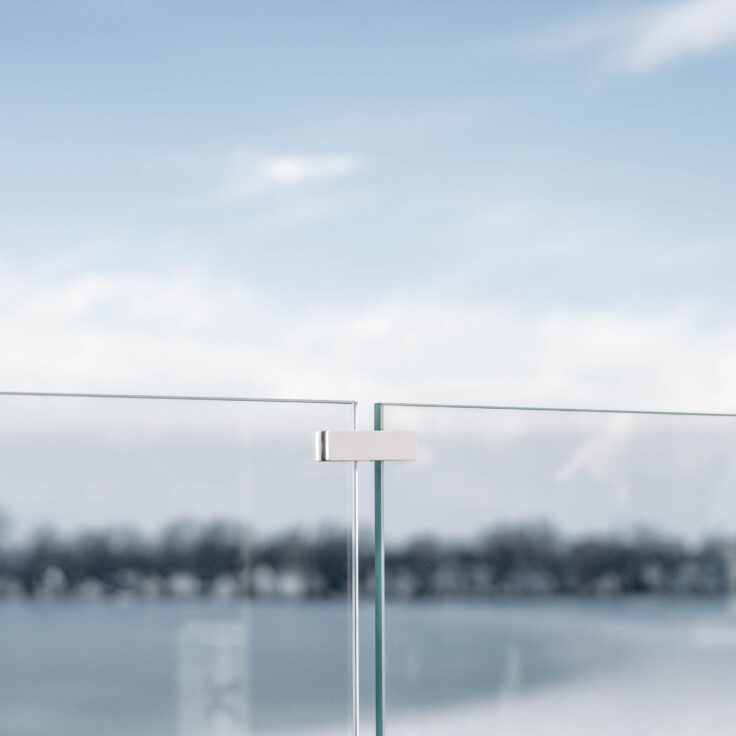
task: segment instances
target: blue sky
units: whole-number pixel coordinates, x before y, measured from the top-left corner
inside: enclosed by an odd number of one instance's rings
[[[217,2],[209,3],[82,0],[32,3],[0,0],[0,250],[0,382],[5,389],[92,390],[295,395],[385,399],[736,409],[734,255],[736,1],[688,0],[641,3],[523,2]]]

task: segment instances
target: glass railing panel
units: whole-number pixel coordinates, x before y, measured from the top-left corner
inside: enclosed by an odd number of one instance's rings
[[[736,417],[383,406],[383,429],[418,431],[417,463],[384,463],[382,482],[385,556],[385,722],[388,733],[447,736],[557,734],[575,735],[732,734],[736,709],[733,698],[736,673]]]
[[[351,623],[349,565],[351,478],[349,467],[315,462],[313,435],[319,428],[351,429],[354,406],[347,404],[1,396],[0,403],[0,733],[5,736],[231,736],[270,734],[347,734],[351,732]]]

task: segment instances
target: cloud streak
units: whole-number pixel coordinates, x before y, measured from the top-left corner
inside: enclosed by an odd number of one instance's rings
[[[238,148],[230,154],[226,168],[225,183],[225,198],[229,201],[241,201],[282,190],[295,188],[344,178],[353,174],[359,169],[360,162],[357,156],[346,154],[337,154],[317,156],[297,155],[259,156],[246,149]]]
[[[684,0],[677,2],[577,22],[551,32],[533,42],[528,49],[537,53],[553,55],[576,52],[589,52],[595,54],[597,69],[610,74],[644,75],[689,58],[700,56],[720,50],[736,43],[736,0]]]
[[[364,308],[290,307],[272,300],[236,281],[191,274],[92,274],[57,283],[6,271],[0,278],[0,389],[191,393],[353,398],[364,400],[416,400],[509,404],[608,406],[623,408],[733,410],[736,406],[736,331],[729,325],[708,329],[693,309],[646,315],[617,310],[530,312],[499,304],[469,303],[464,305],[421,296],[386,298]]]
[[[668,409],[733,410],[736,406],[736,328],[727,323],[707,329],[695,310],[639,315],[623,310],[522,310],[499,303],[462,303],[433,296],[378,298],[371,305],[286,306],[235,279],[192,272],[82,274],[62,281],[0,268],[0,389],[358,399],[362,402],[396,401]],[[589,529],[591,522],[634,519],[631,510],[663,523],[662,508],[672,509],[672,479],[681,479],[678,497],[694,504],[673,508],[666,518],[699,530],[734,517],[732,465],[719,466],[718,459],[729,457],[731,423],[699,423],[688,418],[667,424],[680,434],[659,444],[648,428],[661,437],[660,423],[607,416],[432,411],[420,414],[404,409],[391,412],[392,428],[422,428],[424,464],[418,463],[419,483],[432,500],[425,515],[408,514],[392,533],[417,532],[438,524],[436,500],[443,510],[443,530],[464,533],[474,518],[523,518],[544,514],[564,528]],[[309,455],[311,431],[349,420],[348,410],[335,413],[309,406],[296,424],[282,411],[251,404],[230,412],[172,402],[157,408],[138,403],[116,406],[114,416],[97,402],[55,402],[0,398],[3,420],[0,436],[10,447],[25,447],[28,453],[14,458],[18,481],[8,474],[6,486],[15,494],[6,505],[17,519],[36,521],[46,505],[44,487],[53,489],[52,518],[94,522],[98,513],[125,520],[138,507],[118,483],[96,506],[86,501],[79,484],[59,496],[54,485],[34,486],[21,460],[37,457],[34,442],[53,436],[77,443],[74,458],[124,440],[123,449],[159,448],[167,436],[177,440],[170,453],[192,452],[187,435],[203,448],[236,442],[256,449],[247,462],[266,473],[265,488],[303,487],[296,474],[314,466]],[[203,494],[184,461],[175,466],[186,481],[175,491],[177,508],[203,515],[231,503],[239,480],[219,483],[222,495]],[[494,478],[514,480],[513,509],[504,495],[488,498],[490,451],[495,452]],[[692,492],[693,468],[715,468],[707,501]],[[426,448],[465,459],[460,477],[445,462],[427,463]],[[636,495],[652,475],[631,472],[652,467],[667,481]],[[147,497],[148,517],[163,520],[173,507],[167,495],[154,512]],[[285,474],[272,483],[275,462],[283,451]],[[277,504],[268,513],[275,529],[285,517]],[[92,452],[103,478],[110,468],[98,466],[106,456]],[[554,477],[554,493],[538,493]],[[538,452],[539,463],[519,460]],[[277,454],[257,455],[267,445]],[[634,451],[646,448],[646,462]],[[366,410],[360,426],[370,426]]]

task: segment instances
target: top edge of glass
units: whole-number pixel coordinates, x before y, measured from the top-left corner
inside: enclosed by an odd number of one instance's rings
[[[186,395],[146,394],[83,393],[63,392],[0,391],[0,397],[36,397],[69,398],[114,399],[147,400],[195,401],[228,402],[273,403],[300,404],[343,405],[355,406],[357,402],[352,400],[320,399],[273,398],[261,397],[206,396]]]
[[[374,405],[380,408],[388,407],[454,409],[513,411],[557,413],[604,414],[635,415],[665,416],[736,418],[736,413],[716,412],[646,410],[626,409],[591,408],[518,406],[429,403],[384,402]]]

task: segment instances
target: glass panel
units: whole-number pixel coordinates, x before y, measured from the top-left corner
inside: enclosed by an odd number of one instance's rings
[[[349,404],[283,403],[2,396],[0,400],[0,729],[2,736],[232,736],[244,734],[348,734],[351,730],[349,532],[352,483],[349,466],[314,462],[314,431],[326,428],[351,429],[354,408]]]
[[[383,408],[384,429],[418,431],[418,462],[383,464],[383,512],[385,516],[386,648],[387,721],[390,733],[452,736],[480,734],[589,736],[731,734],[736,713],[736,458],[736,417],[390,406]]]

